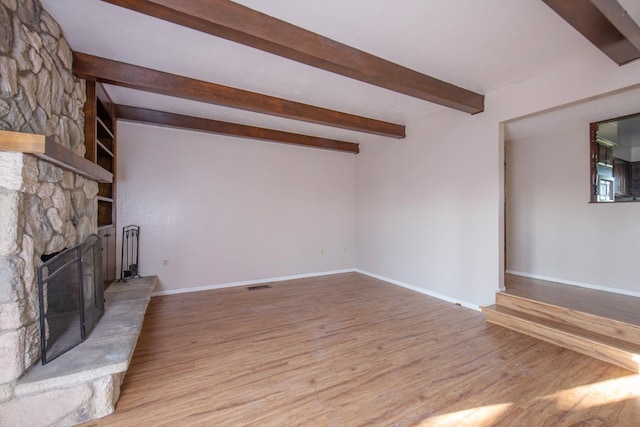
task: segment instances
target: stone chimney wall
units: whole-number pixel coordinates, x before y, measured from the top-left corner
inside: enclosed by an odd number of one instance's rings
[[[0,412],[3,403],[12,399],[15,382],[40,358],[39,315],[36,271],[41,255],[56,252],[80,242],[89,234],[97,232],[97,183],[28,154],[0,151]],[[58,25],[42,7],[38,0],[0,0],[0,129],[47,135],[80,155],[84,155],[84,122],[85,82],[74,77],[71,70],[72,53]]]
[[[38,0],[0,0],[0,129],[53,136],[55,140],[80,155],[84,155],[84,124],[83,107],[85,99],[85,82],[74,77],[71,71],[72,63],[72,51],[61,33],[60,27],[42,7]]]

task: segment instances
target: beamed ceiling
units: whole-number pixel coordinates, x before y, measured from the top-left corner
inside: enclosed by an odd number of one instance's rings
[[[620,65],[640,58],[640,11],[633,0],[482,0],[336,0],[310,1],[288,0],[94,0],[42,0],[43,6],[59,22],[74,52],[74,70],[79,77],[104,82],[123,120],[358,153],[358,143],[393,143],[411,132],[411,123],[449,107],[463,114],[482,114],[485,94],[553,68],[596,48]]]

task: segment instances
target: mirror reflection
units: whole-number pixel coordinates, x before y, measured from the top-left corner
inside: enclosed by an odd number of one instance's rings
[[[635,115],[604,121],[592,124],[592,139],[591,143],[592,163],[592,201],[599,202],[617,202],[640,201],[640,113]]]

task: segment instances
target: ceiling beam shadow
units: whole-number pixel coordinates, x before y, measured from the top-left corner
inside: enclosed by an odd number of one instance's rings
[[[143,123],[182,129],[261,140],[298,145],[315,148],[346,152],[358,154],[360,144],[281,131],[251,126],[195,117],[135,107],[120,105],[115,105],[115,117],[120,120]]]
[[[73,56],[73,71],[78,77],[129,88],[250,111],[357,131],[394,138],[405,138],[405,126],[341,112],[217,84],[154,70],[81,53],[75,52]]]
[[[485,96],[410,69],[299,27],[228,0],[102,0],[109,3],[242,44],[305,64],[423,100],[472,114],[483,112]]]
[[[640,51],[607,17],[596,5],[597,1],[585,0],[542,0],[552,9],[606,55],[619,65],[623,65],[640,57]]]

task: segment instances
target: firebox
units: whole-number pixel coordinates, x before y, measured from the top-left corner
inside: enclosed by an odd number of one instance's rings
[[[93,233],[81,243],[61,252],[37,268],[40,311],[40,324],[42,359],[43,365],[76,346],[86,339],[104,312],[104,286],[102,274],[101,238]]]

